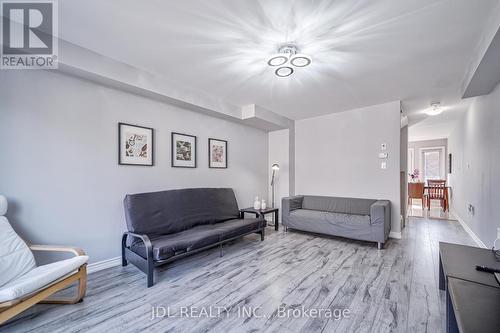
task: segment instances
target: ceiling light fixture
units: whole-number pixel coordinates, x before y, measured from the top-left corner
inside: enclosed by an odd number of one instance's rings
[[[277,53],[270,57],[267,62],[268,65],[274,67],[281,66],[275,70],[275,74],[279,77],[287,77],[294,73],[293,67],[305,67],[311,64],[312,60],[310,56],[303,54],[299,53],[299,50],[296,45],[292,44],[284,44],[278,49]]]
[[[279,66],[284,64],[288,61],[288,57],[278,54],[270,58],[267,63],[268,63],[269,66]]]
[[[278,67],[280,68],[276,69],[275,74],[279,77],[286,77],[290,76],[294,72],[293,68],[292,68],[288,66],[284,66],[282,67]]]
[[[425,111],[426,114],[430,116],[435,116],[440,114],[443,112],[443,108],[441,106],[439,102],[433,102],[432,104],[431,102],[431,107]]]
[[[312,61],[311,57],[303,54],[297,54],[291,57],[290,62],[293,66],[298,67],[305,67],[309,65]]]

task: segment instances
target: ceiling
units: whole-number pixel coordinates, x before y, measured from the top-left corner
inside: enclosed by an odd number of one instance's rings
[[[448,138],[453,130],[454,130],[457,123],[464,115],[470,105],[471,101],[470,99],[461,102],[455,105],[450,105],[443,108],[443,112],[440,114],[432,117],[424,115],[421,111],[415,114],[415,118],[418,120],[413,125],[409,126],[409,130],[408,135],[409,141],[418,141]]]
[[[185,0],[181,1],[149,0],[67,0],[59,2],[59,34],[61,38],[136,67],[203,91],[238,105],[257,104],[292,119],[299,119],[402,99],[404,110],[419,121],[426,119],[418,113],[432,101],[441,101],[442,105],[449,106],[448,114],[456,110],[460,112],[460,88],[467,66],[473,58],[476,45],[484,29],[484,23],[500,0],[370,0],[302,1],[278,0],[268,1],[246,0]],[[312,65],[298,71],[288,78],[277,78],[266,64],[267,58],[286,40],[296,42],[303,52],[313,57]]]

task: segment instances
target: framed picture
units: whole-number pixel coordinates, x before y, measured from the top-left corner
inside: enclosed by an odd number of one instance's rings
[[[197,148],[196,146],[197,140],[196,136],[172,132],[171,139],[171,145],[172,143],[171,152],[171,163],[172,167],[196,168],[196,152]]]
[[[227,141],[213,138],[208,138],[209,152],[209,168],[227,168]]]
[[[448,173],[451,174],[452,172],[452,155],[450,152],[448,155],[448,166],[449,168]]]
[[[119,148],[118,151],[119,165],[154,166],[154,130],[151,128],[122,123],[118,123]]]

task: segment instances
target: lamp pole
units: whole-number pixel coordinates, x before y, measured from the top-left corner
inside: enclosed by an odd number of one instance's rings
[[[271,184],[272,190],[272,208],[276,207],[275,206],[275,185],[274,187],[275,172],[276,170],[273,169],[272,176]]]
[[[273,169],[271,182],[272,192],[272,208],[275,208],[275,177],[276,171],[280,170],[279,169],[279,165],[276,163],[275,162],[272,166],[272,171]]]

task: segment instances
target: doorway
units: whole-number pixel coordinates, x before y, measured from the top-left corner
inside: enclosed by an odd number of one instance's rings
[[[447,179],[447,139],[432,140],[412,141],[408,143],[408,167],[409,173],[408,196],[408,216],[417,217],[425,217],[435,219],[454,219],[449,210],[449,203],[451,199],[451,190],[450,185]],[[446,190],[435,190],[433,181],[442,181],[441,186],[445,186]],[[428,200],[431,196],[432,200]]]

